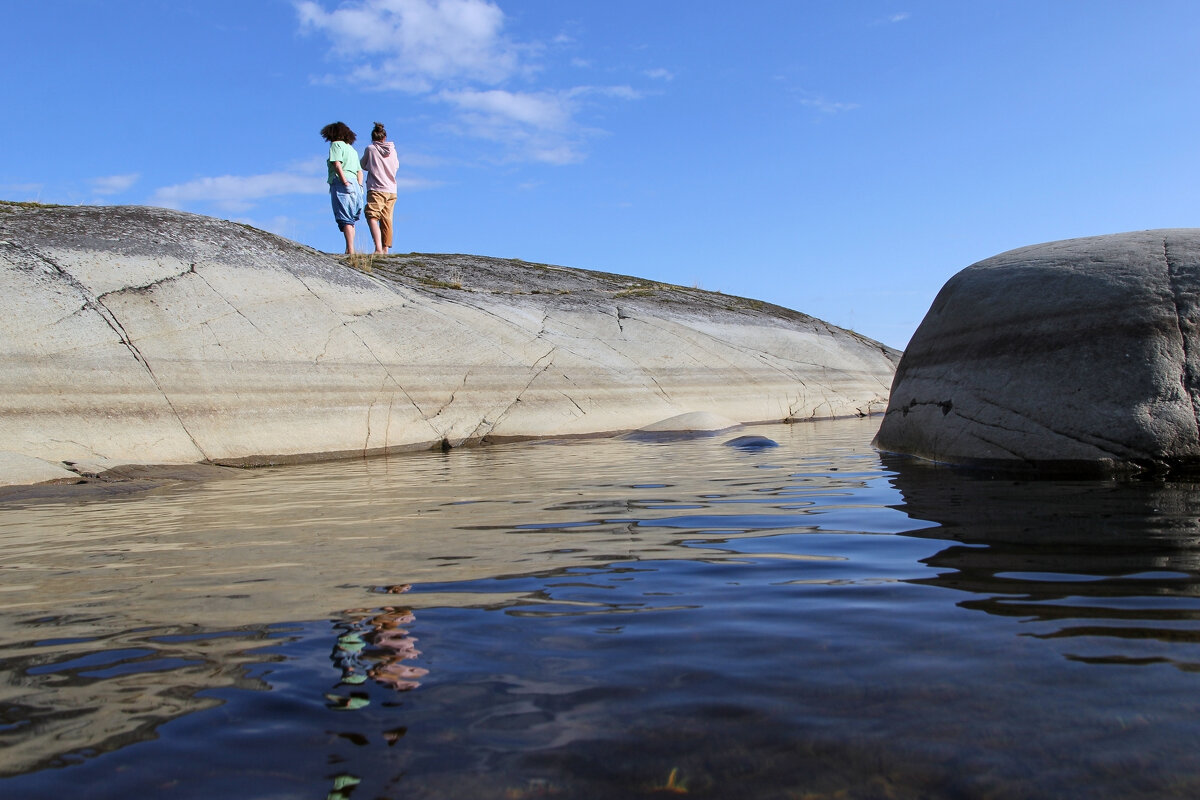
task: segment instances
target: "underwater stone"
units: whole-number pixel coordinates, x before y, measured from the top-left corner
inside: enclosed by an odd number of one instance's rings
[[[737,437],[724,443],[726,446],[749,451],[773,448],[779,446],[777,442],[767,437],[751,435]]]

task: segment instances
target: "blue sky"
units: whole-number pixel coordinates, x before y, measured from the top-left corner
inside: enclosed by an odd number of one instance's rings
[[[1200,68],[1200,4],[1191,0],[861,0],[304,0],[44,0],[7,4],[9,77],[0,88],[7,123],[0,137],[9,159],[0,171],[0,199],[76,204],[153,204],[242,221],[330,252],[343,247],[325,193],[321,126],[343,119],[367,142],[373,120],[386,122],[402,159],[395,251],[472,253],[617,272],[762,299],[803,311],[903,348],[946,278],[973,262],[1024,244],[1103,233],[1200,224]]]

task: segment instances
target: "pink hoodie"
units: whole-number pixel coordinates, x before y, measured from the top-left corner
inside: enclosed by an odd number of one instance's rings
[[[388,193],[396,193],[396,180],[395,176],[399,166],[399,160],[392,141],[374,142],[365,149],[361,162],[362,168],[368,172],[366,187],[368,191],[378,191]]]

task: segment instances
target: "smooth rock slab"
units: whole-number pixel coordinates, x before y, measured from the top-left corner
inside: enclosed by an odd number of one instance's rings
[[[244,225],[157,208],[35,207],[0,203],[0,450],[28,457],[0,473],[6,483],[34,482],[59,473],[45,465],[88,476],[125,464],[264,464],[508,440],[615,434],[688,412],[710,413],[741,423],[863,415],[881,412],[899,353],[878,343],[797,312],[754,301],[623,276],[476,256],[411,255],[358,260],[358,270],[328,255]]]
[[[1075,472],[1159,470],[1200,464],[1197,406],[1200,401],[1200,303],[1200,229],[1168,229],[1061,241],[1009,251],[966,268],[947,282],[914,335],[897,369],[887,411],[874,444],[880,449],[951,464],[1035,471]]]

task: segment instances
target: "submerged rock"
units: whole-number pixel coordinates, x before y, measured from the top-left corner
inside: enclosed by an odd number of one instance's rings
[[[660,442],[710,437],[735,428],[741,427],[741,423],[721,415],[708,412],[688,412],[649,424],[627,434],[627,438],[643,441]]]
[[[354,256],[350,264],[248,226],[162,209],[135,207],[32,207],[0,203],[0,451],[5,452],[0,479],[11,484],[100,473],[122,463],[264,464],[494,441],[619,433],[691,411],[718,414],[739,423],[863,415],[882,410],[899,352],[801,313],[750,300],[616,275],[476,256]]]
[[[727,417],[709,412],[689,412],[640,427],[637,432],[658,433],[679,433],[683,432],[708,433],[716,433],[740,426],[740,423]]]
[[[727,446],[746,451],[753,451],[778,447],[778,442],[767,437],[752,435],[747,435],[734,438],[724,443]]]
[[[1197,410],[1200,397],[1200,229],[1172,229],[1120,234],[1048,243],[1007,252],[964,269],[945,284],[911,341],[896,372],[888,408],[875,442],[880,449],[952,464],[1047,472],[1093,472],[1159,470],[1200,464]]]

